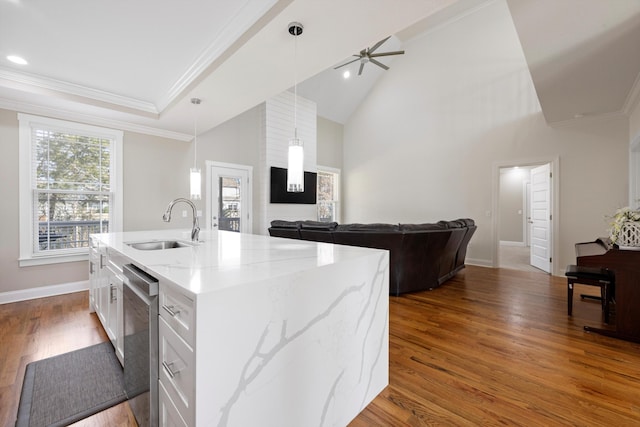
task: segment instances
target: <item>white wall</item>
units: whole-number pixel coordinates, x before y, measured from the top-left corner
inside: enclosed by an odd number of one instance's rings
[[[523,222],[526,215],[523,208],[525,198],[524,183],[528,181],[529,170],[521,168],[500,168],[499,203],[500,216],[498,237],[501,242],[513,242],[524,243]]]
[[[626,116],[604,120],[580,121],[557,130],[548,126],[543,118],[532,81],[506,3],[501,0],[492,3],[457,21],[406,43],[406,52],[383,77],[345,126],[344,147],[344,222],[426,222],[463,217],[474,218],[479,227],[469,245],[468,262],[493,265],[492,200],[492,174],[496,164],[524,164],[539,159],[560,158],[560,247],[554,265],[556,274],[574,259],[574,243],[593,239],[605,234],[607,226],[604,216],[625,205],[627,198],[627,160],[629,124]]]
[[[342,169],[343,165],[343,140],[344,126],[340,123],[318,116],[317,119],[317,164],[338,169]]]
[[[629,164],[630,168],[629,172],[630,176],[629,206],[633,208],[640,208],[640,101],[631,112],[630,117],[629,133],[630,137],[630,159]]]
[[[263,105],[259,105],[247,111],[203,134],[198,136],[197,163],[202,172],[202,179],[203,199],[195,203],[202,212],[206,212],[206,204],[210,202],[204,193],[206,176],[205,161],[213,161],[253,166],[254,176],[252,187],[252,201],[253,211],[252,226],[254,233],[260,234],[260,216],[257,212],[261,195],[260,192],[262,187],[259,181],[260,155],[261,142],[264,134],[263,123]],[[204,217],[201,222],[201,227],[208,223]],[[193,147],[191,147],[189,157],[193,159]],[[217,211],[217,207],[211,210]]]
[[[125,132],[123,141],[124,207],[124,230],[190,227],[190,222],[175,216],[170,224],[162,222],[162,215],[169,201],[174,198],[188,195],[188,161],[189,143],[129,132]],[[65,284],[79,284],[69,287],[62,287],[63,291],[77,290],[88,278],[88,262],[75,262],[26,267],[18,267],[19,248],[18,171],[18,151],[19,145],[17,112],[0,109],[0,141],[2,153],[0,157],[0,227],[0,301],[13,300],[13,296],[5,298],[7,294],[21,296],[38,296],[38,290],[25,292],[32,289]]]
[[[629,126],[629,130],[630,140],[632,141],[636,138],[640,137],[640,102],[634,107],[630,113]]]

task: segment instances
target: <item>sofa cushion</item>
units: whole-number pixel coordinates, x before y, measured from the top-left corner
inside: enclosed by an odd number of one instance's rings
[[[320,230],[328,230],[326,231],[334,230],[338,226],[338,222],[327,222],[311,221],[307,220],[301,222],[300,225],[301,229]]]
[[[400,231],[417,231],[438,230],[442,230],[447,228],[443,224],[437,223],[425,223],[421,224],[400,224],[399,227]]]
[[[291,221],[279,220],[275,220],[271,222],[271,227],[274,228],[291,228],[296,229],[300,228],[301,222],[302,221]]]
[[[348,224],[338,225],[336,229],[337,232],[344,231],[358,231],[389,232],[398,232],[400,227],[396,224],[388,224],[380,223],[364,224],[354,223],[352,224]]]
[[[467,218],[460,218],[456,220],[454,221],[456,221],[463,224],[464,226],[469,227],[473,226],[475,225],[475,221],[473,219]]]
[[[444,227],[448,229],[459,228],[464,228],[464,226],[463,224],[459,222],[454,220],[455,221],[439,221],[438,224],[440,224],[444,226]]]

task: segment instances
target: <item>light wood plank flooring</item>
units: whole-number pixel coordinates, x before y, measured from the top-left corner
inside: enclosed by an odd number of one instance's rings
[[[390,298],[390,385],[351,423],[352,427],[445,425],[458,426],[496,425],[523,426],[627,426],[640,425],[640,345],[584,332],[583,325],[602,326],[599,303],[578,301],[578,293],[598,293],[594,288],[576,286],[573,318],[566,315],[566,280],[541,273],[469,266],[437,290]],[[83,293],[10,304],[0,305],[0,424],[12,426],[15,418],[25,366],[28,362],[106,340],[95,316],[87,313],[88,295]],[[135,425],[126,402],[80,423],[84,426]]]

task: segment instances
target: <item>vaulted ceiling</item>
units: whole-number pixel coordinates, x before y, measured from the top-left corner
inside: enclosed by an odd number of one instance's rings
[[[211,128],[291,87],[295,76],[300,83],[329,69],[388,35],[396,35],[385,44],[384,50],[401,49],[402,41],[490,0],[403,0],[400,8],[397,0],[193,0],[187,3],[151,0],[124,1],[95,0],[88,2],[69,0],[35,2],[24,0],[0,0],[0,107],[106,125],[186,140],[191,138],[195,118],[201,131]],[[547,121],[556,122],[583,116],[623,112],[633,102],[640,63],[640,2],[636,0],[507,0]],[[343,101],[331,109],[343,112],[334,119],[342,122],[381,72],[369,66],[358,90],[361,95],[347,96],[357,85],[302,83],[306,98],[321,97]],[[306,27],[295,48],[294,39],[286,30],[291,21],[299,21]],[[28,61],[27,65],[14,64],[5,57],[18,54]],[[188,101],[194,96],[203,100],[197,108]]]
[[[97,117],[106,123],[116,123],[122,128],[146,131],[161,130],[161,134],[188,140],[196,115],[199,129],[209,129],[291,87],[294,79],[294,38],[288,32],[288,23],[300,21],[306,29],[299,38],[295,63],[298,79],[303,80],[330,66],[375,40],[388,36],[451,4],[457,0],[404,0],[401,8],[395,0],[193,0],[187,3],[162,0],[137,0],[133,2],[106,0],[81,1],[67,0],[35,2],[24,0],[0,0],[0,107],[37,112],[58,116],[68,112],[92,122]],[[6,59],[6,55],[18,55],[29,61],[27,65],[13,64]],[[202,104],[196,108],[188,101],[193,97],[202,98]]]
[[[507,0],[512,17],[523,49],[545,118],[550,124],[588,117],[627,113],[637,100],[640,89],[640,1],[636,0]]]

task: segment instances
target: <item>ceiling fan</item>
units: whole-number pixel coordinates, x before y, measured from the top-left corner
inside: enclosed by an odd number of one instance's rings
[[[340,65],[333,69],[337,69],[357,61],[360,61],[360,65],[358,75],[361,75],[365,64],[370,62],[388,71],[389,67],[374,58],[385,56],[400,55],[405,53],[404,50],[387,52],[374,53],[380,46],[388,40],[392,36],[388,36],[388,37],[378,42],[374,45],[372,47],[361,50],[359,54],[352,55],[357,58]]]

